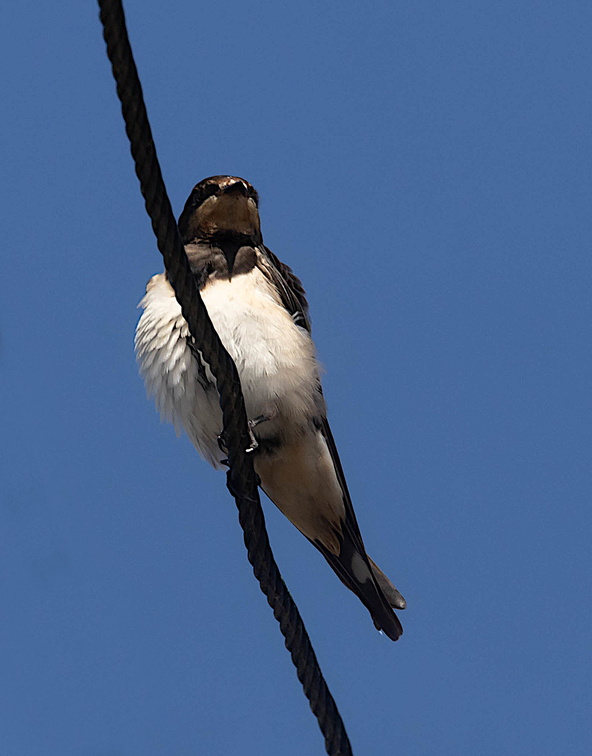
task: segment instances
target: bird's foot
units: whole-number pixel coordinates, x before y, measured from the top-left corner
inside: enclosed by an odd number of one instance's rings
[[[255,452],[259,447],[259,443],[254,434],[253,429],[255,427],[269,418],[263,416],[259,416],[253,420],[249,420],[248,423],[249,446],[245,449],[245,453],[249,454]],[[226,455],[228,455],[228,442],[226,433],[223,430],[217,437],[217,442],[220,450]],[[220,464],[228,465],[228,458],[220,460]]]
[[[252,419],[248,419],[248,429],[251,445],[247,448],[246,452],[251,453],[259,449],[259,443],[254,434],[254,429],[262,423],[270,421],[275,417],[275,413],[267,415],[262,414]]]
[[[248,432],[250,440],[250,444],[245,451],[247,454],[255,452],[259,447],[259,443],[255,437],[253,430],[253,426],[251,424],[252,421],[248,421]]]
[[[251,430],[256,427],[262,423],[272,420],[274,418],[274,414],[266,415],[261,414],[253,419],[248,420],[248,425]]]

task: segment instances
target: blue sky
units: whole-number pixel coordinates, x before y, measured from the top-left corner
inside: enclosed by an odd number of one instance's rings
[[[129,2],[128,22],[165,178],[177,212],[197,180],[218,172],[244,176],[259,189],[265,242],[300,275],[308,292],[332,425],[368,551],[393,579],[408,600],[402,640],[394,645],[375,632],[367,613],[296,530],[265,501],[269,531],[280,568],[302,612],[328,682],[344,717],[356,755],[583,754],[590,745],[591,325],[591,6],[584,2],[260,3]],[[192,754],[321,754],[324,747],[269,609],[249,569],[234,506],[221,474],[207,468],[186,439],[160,423],[137,374],[131,342],[146,279],[162,268],[134,174],[94,3],[69,2],[57,6],[37,1],[5,7],[2,35],[3,239],[0,376],[3,404],[0,510],[0,751],[8,756],[188,756]]]

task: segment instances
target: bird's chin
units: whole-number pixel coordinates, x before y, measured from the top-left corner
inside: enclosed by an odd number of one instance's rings
[[[260,232],[258,212],[254,200],[242,196],[230,195],[222,195],[211,202],[207,202],[198,210],[199,218],[199,224],[203,229],[207,228],[210,233],[219,234],[233,234],[247,237],[256,238]]]

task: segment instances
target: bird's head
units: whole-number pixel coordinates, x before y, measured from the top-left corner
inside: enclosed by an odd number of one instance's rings
[[[198,239],[218,239],[226,237],[240,237],[254,244],[262,243],[258,208],[258,194],[249,182],[239,177],[224,175],[220,175],[207,178],[199,182],[192,191],[179,218],[178,224],[182,239],[185,244]]]

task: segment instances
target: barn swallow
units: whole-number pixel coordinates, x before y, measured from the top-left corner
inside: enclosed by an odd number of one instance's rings
[[[192,270],[212,322],[238,369],[254,444],[254,464],[263,492],[322,554],[344,584],[351,589],[369,611],[376,627],[395,642],[403,631],[393,608],[404,609],[407,602],[366,553],[335,444],[328,422],[305,295],[301,281],[263,243],[260,226],[258,194],[247,180],[225,175],[206,178],[193,188],[177,224]],[[144,310],[136,329],[135,346],[141,374],[163,418],[172,421],[178,432],[183,428],[201,455],[216,468],[224,463],[221,446],[222,418],[213,376],[191,336],[165,272],[152,277],[140,305]]]

